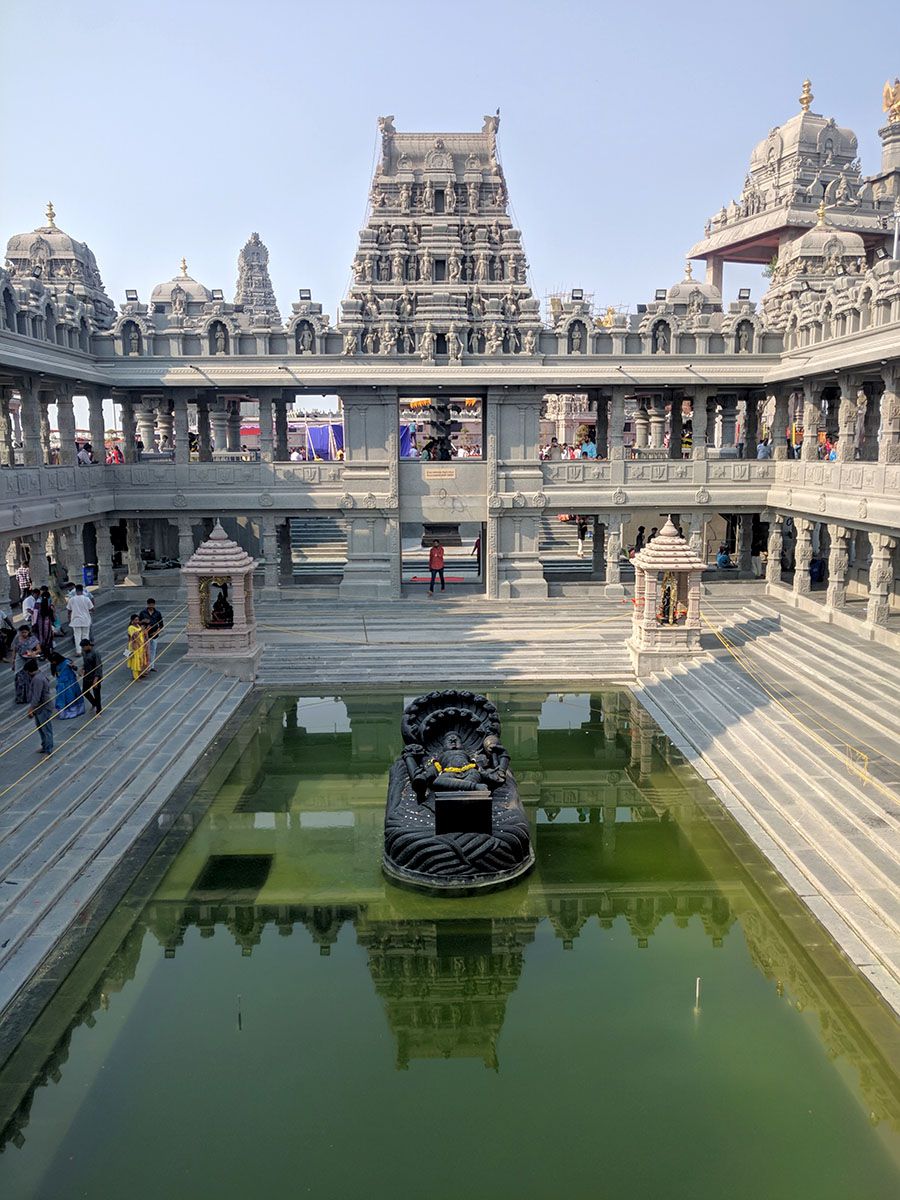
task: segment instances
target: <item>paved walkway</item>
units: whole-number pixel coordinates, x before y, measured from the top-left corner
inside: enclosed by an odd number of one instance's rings
[[[762,597],[737,614],[720,613],[712,600],[704,611],[722,638],[706,634],[710,654],[679,670],[661,673],[638,687],[640,698],[732,813],[851,959],[899,1014],[900,1004],[900,655]]]
[[[165,803],[250,688],[184,661],[183,616],[173,609],[157,658],[157,672],[133,683],[123,655],[127,620],[135,602],[127,599],[97,610],[94,633],[104,661],[103,714],[54,721],[55,751],[49,759],[37,754],[40,739],[23,706],[15,706],[11,666],[6,663],[0,706],[0,1022],[17,991],[32,978],[63,935],[83,914],[144,832],[156,821]],[[74,650],[68,635],[57,642],[62,654]]]

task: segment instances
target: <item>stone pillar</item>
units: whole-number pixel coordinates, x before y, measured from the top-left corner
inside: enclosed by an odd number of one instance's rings
[[[680,392],[673,395],[670,402],[669,443],[669,459],[682,459],[683,411],[683,398]]]
[[[610,460],[622,460],[624,456],[625,394],[626,390],[624,386],[613,386],[609,410],[609,432],[608,436]]]
[[[178,540],[178,550],[179,560],[182,566],[188,561],[193,554],[195,549],[193,527],[191,518],[187,516],[179,516],[177,520]]]
[[[22,431],[24,466],[39,466],[45,462],[41,446],[39,403],[38,396],[30,381],[19,385],[19,389],[21,403],[20,416]]]
[[[0,466],[9,467],[16,465],[16,460],[13,442],[13,430],[10,406],[11,388],[7,386],[0,386]]]
[[[605,554],[605,546],[604,525],[596,515],[593,519],[592,562],[591,578],[598,581],[604,577]]]
[[[704,388],[699,388],[695,391],[692,403],[692,459],[701,460],[706,459],[708,454],[708,430],[709,390]]]
[[[858,398],[865,397],[865,409],[862,428],[862,439],[859,449],[861,460],[869,462],[876,461],[878,456],[878,447],[880,412],[880,408],[878,396],[878,384],[864,384]]]
[[[143,583],[140,532],[140,521],[130,518],[126,523],[127,535],[127,573],[126,582],[140,587]]]
[[[127,392],[118,397],[121,407],[121,420],[123,436],[123,458],[125,464],[134,464],[136,456],[136,448],[135,444],[136,428],[133,397]]]
[[[743,437],[744,451],[744,458],[754,459],[756,455],[756,446],[758,442],[758,431],[759,399],[755,392],[747,392],[745,399],[745,411]]]
[[[642,399],[634,413],[633,426],[634,424],[634,447],[637,449],[642,449],[647,447],[649,443],[649,417],[645,403]]]
[[[869,595],[867,604],[866,623],[870,629],[883,626],[887,623],[890,609],[890,596],[894,582],[893,553],[897,543],[895,538],[884,534],[870,533],[869,538],[872,550],[872,555],[869,567]]]
[[[276,536],[278,571],[279,579],[283,582],[289,584],[293,582],[293,558],[289,523],[285,520],[276,524],[275,536]],[[355,525],[351,521],[348,533],[348,553],[350,548],[351,534]]]
[[[103,393],[95,388],[88,396],[89,416],[89,427],[90,439],[95,458],[98,464],[105,464],[105,437],[106,431],[103,410]]]
[[[624,596],[624,588],[621,582],[621,573],[619,561],[619,557],[622,545],[623,519],[620,514],[612,514],[609,519],[606,529],[606,579],[605,596],[612,598],[619,598]]]
[[[164,397],[156,403],[156,426],[159,436],[159,448],[171,451],[174,445],[174,418],[172,402],[169,397]]]
[[[752,571],[751,553],[752,541],[753,514],[744,513],[739,515],[737,533],[737,546],[736,553],[739,571],[749,575]]]
[[[900,396],[897,391],[900,386],[900,366],[889,366],[882,369],[884,388],[880,401],[881,418],[879,434],[878,459],[879,463],[892,464],[900,463]]]
[[[769,524],[769,532],[767,548],[766,581],[768,585],[780,584],[782,580],[782,566],[781,561],[783,549],[783,535],[784,515],[780,513],[774,513]]]
[[[261,518],[260,525],[261,542],[264,561],[264,586],[267,591],[274,591],[278,589],[280,570],[279,551],[276,520],[274,514],[266,514]]]
[[[218,453],[227,450],[227,426],[228,422],[227,401],[226,397],[217,397],[209,412],[209,417],[214,451]]]
[[[232,397],[227,403],[226,447],[229,452],[240,452],[241,406],[241,399]]]
[[[846,603],[846,584],[849,565],[849,554],[848,549],[849,533],[847,529],[835,524],[828,524],[830,547],[828,563],[828,582],[826,594],[826,606],[832,609],[843,609]]]
[[[804,433],[801,449],[801,460],[806,461],[815,461],[818,457],[818,428],[821,411],[821,406],[818,392],[811,383],[806,383],[803,390],[804,400],[804,415],[803,419]]]
[[[197,398],[198,462],[212,462],[211,435],[211,428],[208,398],[206,394],[200,394]]]
[[[189,428],[188,397],[182,393],[175,391],[173,398],[173,427],[175,455],[174,462],[178,465],[187,465],[190,461],[190,445]]]
[[[665,400],[660,397],[655,397],[650,401],[649,418],[649,447],[655,449],[661,449],[664,443],[665,427]]]
[[[732,450],[735,446],[735,440],[737,416],[737,401],[735,396],[724,396],[721,402],[721,437],[720,448],[725,451]]]
[[[259,414],[259,435],[260,461],[271,463],[274,457],[274,447],[272,401],[273,393],[271,389],[260,389],[258,404]]]
[[[688,541],[692,551],[699,560],[706,562],[706,550],[704,542],[704,514],[698,511],[690,513],[689,534]]]
[[[143,399],[138,407],[136,421],[138,438],[143,444],[145,451],[152,452],[156,449],[155,434],[155,402],[151,399]]]
[[[112,563],[113,550],[111,538],[110,525],[108,521],[96,521],[95,526],[97,576],[96,581],[99,587],[112,587],[115,583],[114,570]]]
[[[857,385],[851,376],[844,374],[839,376],[840,398],[838,412],[838,437],[836,451],[836,460],[840,462],[850,462],[856,459],[857,408],[858,410]]]
[[[85,564],[84,541],[84,526],[82,522],[68,527],[65,532],[66,548],[66,566],[69,578],[76,584],[83,582],[83,569]]]
[[[287,401],[283,394],[275,398],[275,461],[289,461],[288,436]]]
[[[792,591],[796,595],[806,595],[810,593],[811,587],[810,567],[813,555],[812,538],[812,521],[801,518],[795,518],[794,524],[796,533],[794,574]]]
[[[46,531],[36,530],[25,538],[29,548],[29,560],[32,586],[43,586],[49,583],[49,569],[46,550]]]
[[[76,462],[75,435],[76,430],[72,394],[66,389],[61,391],[57,398],[57,406],[59,445],[59,464],[66,466],[74,466]]]
[[[51,460],[51,432],[49,414],[49,404],[53,401],[52,393],[42,390],[38,395],[38,407],[39,439],[41,450],[41,461],[47,465]]]
[[[772,428],[773,459],[780,461],[786,460],[788,456],[787,436],[786,432],[789,418],[788,414],[790,391],[787,387],[779,386],[774,391],[775,404]]]
[[[607,459],[609,455],[609,418],[608,401],[606,395],[599,395],[597,399],[596,442],[598,459]]]

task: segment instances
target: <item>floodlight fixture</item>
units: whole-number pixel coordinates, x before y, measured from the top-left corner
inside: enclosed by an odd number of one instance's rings
[[[584,294],[583,289],[579,288],[573,288],[571,291],[571,301],[580,301],[584,299]]]
[[[667,289],[663,288],[658,288],[655,292],[655,301],[664,301],[667,296]]]
[[[301,288],[299,291],[299,300],[311,300],[311,289],[307,289]]]
[[[739,288],[738,295],[738,301],[749,301],[751,297],[751,290],[749,287]]]
[[[126,289],[125,292],[126,301],[133,302],[138,301],[138,291],[135,289]]]
[[[213,301],[220,301],[224,300],[224,294],[222,289],[212,289],[211,294]]]

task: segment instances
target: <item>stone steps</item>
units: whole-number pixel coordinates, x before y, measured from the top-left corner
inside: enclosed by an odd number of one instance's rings
[[[754,610],[749,610],[732,620],[723,630],[731,643],[763,674],[778,669],[774,677],[790,688],[802,683],[821,691],[822,673],[821,658],[809,652],[816,646],[815,634],[782,626],[776,617],[756,616]],[[827,664],[830,683],[838,686],[845,700],[854,712],[864,714],[867,722],[877,729],[896,735],[900,733],[900,687],[892,682],[882,662],[877,671],[857,662],[850,664],[835,657]],[[823,645],[822,653],[831,653]]]
[[[146,707],[133,700],[113,705],[69,746],[60,745],[46,768],[25,779],[5,799],[0,846],[0,1012],[35,971],[62,934],[122,860],[124,854],[148,828],[173,790],[248,692],[249,686],[181,661],[162,671],[146,686],[153,699],[152,721],[148,722]]]
[[[773,844],[760,843],[799,894],[827,897],[827,902],[896,982],[900,975],[896,936],[900,930],[900,859],[897,852],[900,836],[900,811],[887,796],[876,799],[841,772],[838,761],[816,754],[806,735],[740,670],[707,659],[689,668],[654,676],[639,692],[684,738],[721,780],[727,781],[729,793],[713,780],[711,784],[740,823],[758,823]]]

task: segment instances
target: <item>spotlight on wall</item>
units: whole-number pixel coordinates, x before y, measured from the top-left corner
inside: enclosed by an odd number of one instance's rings
[[[212,289],[211,294],[213,301],[220,301],[224,300],[224,294],[222,289]]]
[[[126,289],[125,292],[126,301],[133,302],[138,301],[138,291],[135,289]]]
[[[647,304],[638,304],[636,307],[637,314],[641,315],[647,313]]]
[[[740,288],[738,292],[738,301],[749,301],[751,296],[751,288]]]
[[[875,250],[874,255],[877,260],[883,260],[888,258],[889,256],[887,252],[884,248],[878,248]]]
[[[299,289],[299,300],[311,300],[311,289]]]
[[[658,288],[655,292],[655,301],[664,301],[667,296],[667,289],[663,288]]]
[[[571,291],[571,301],[579,301],[583,300],[584,296],[583,289],[577,288],[573,288]]]

